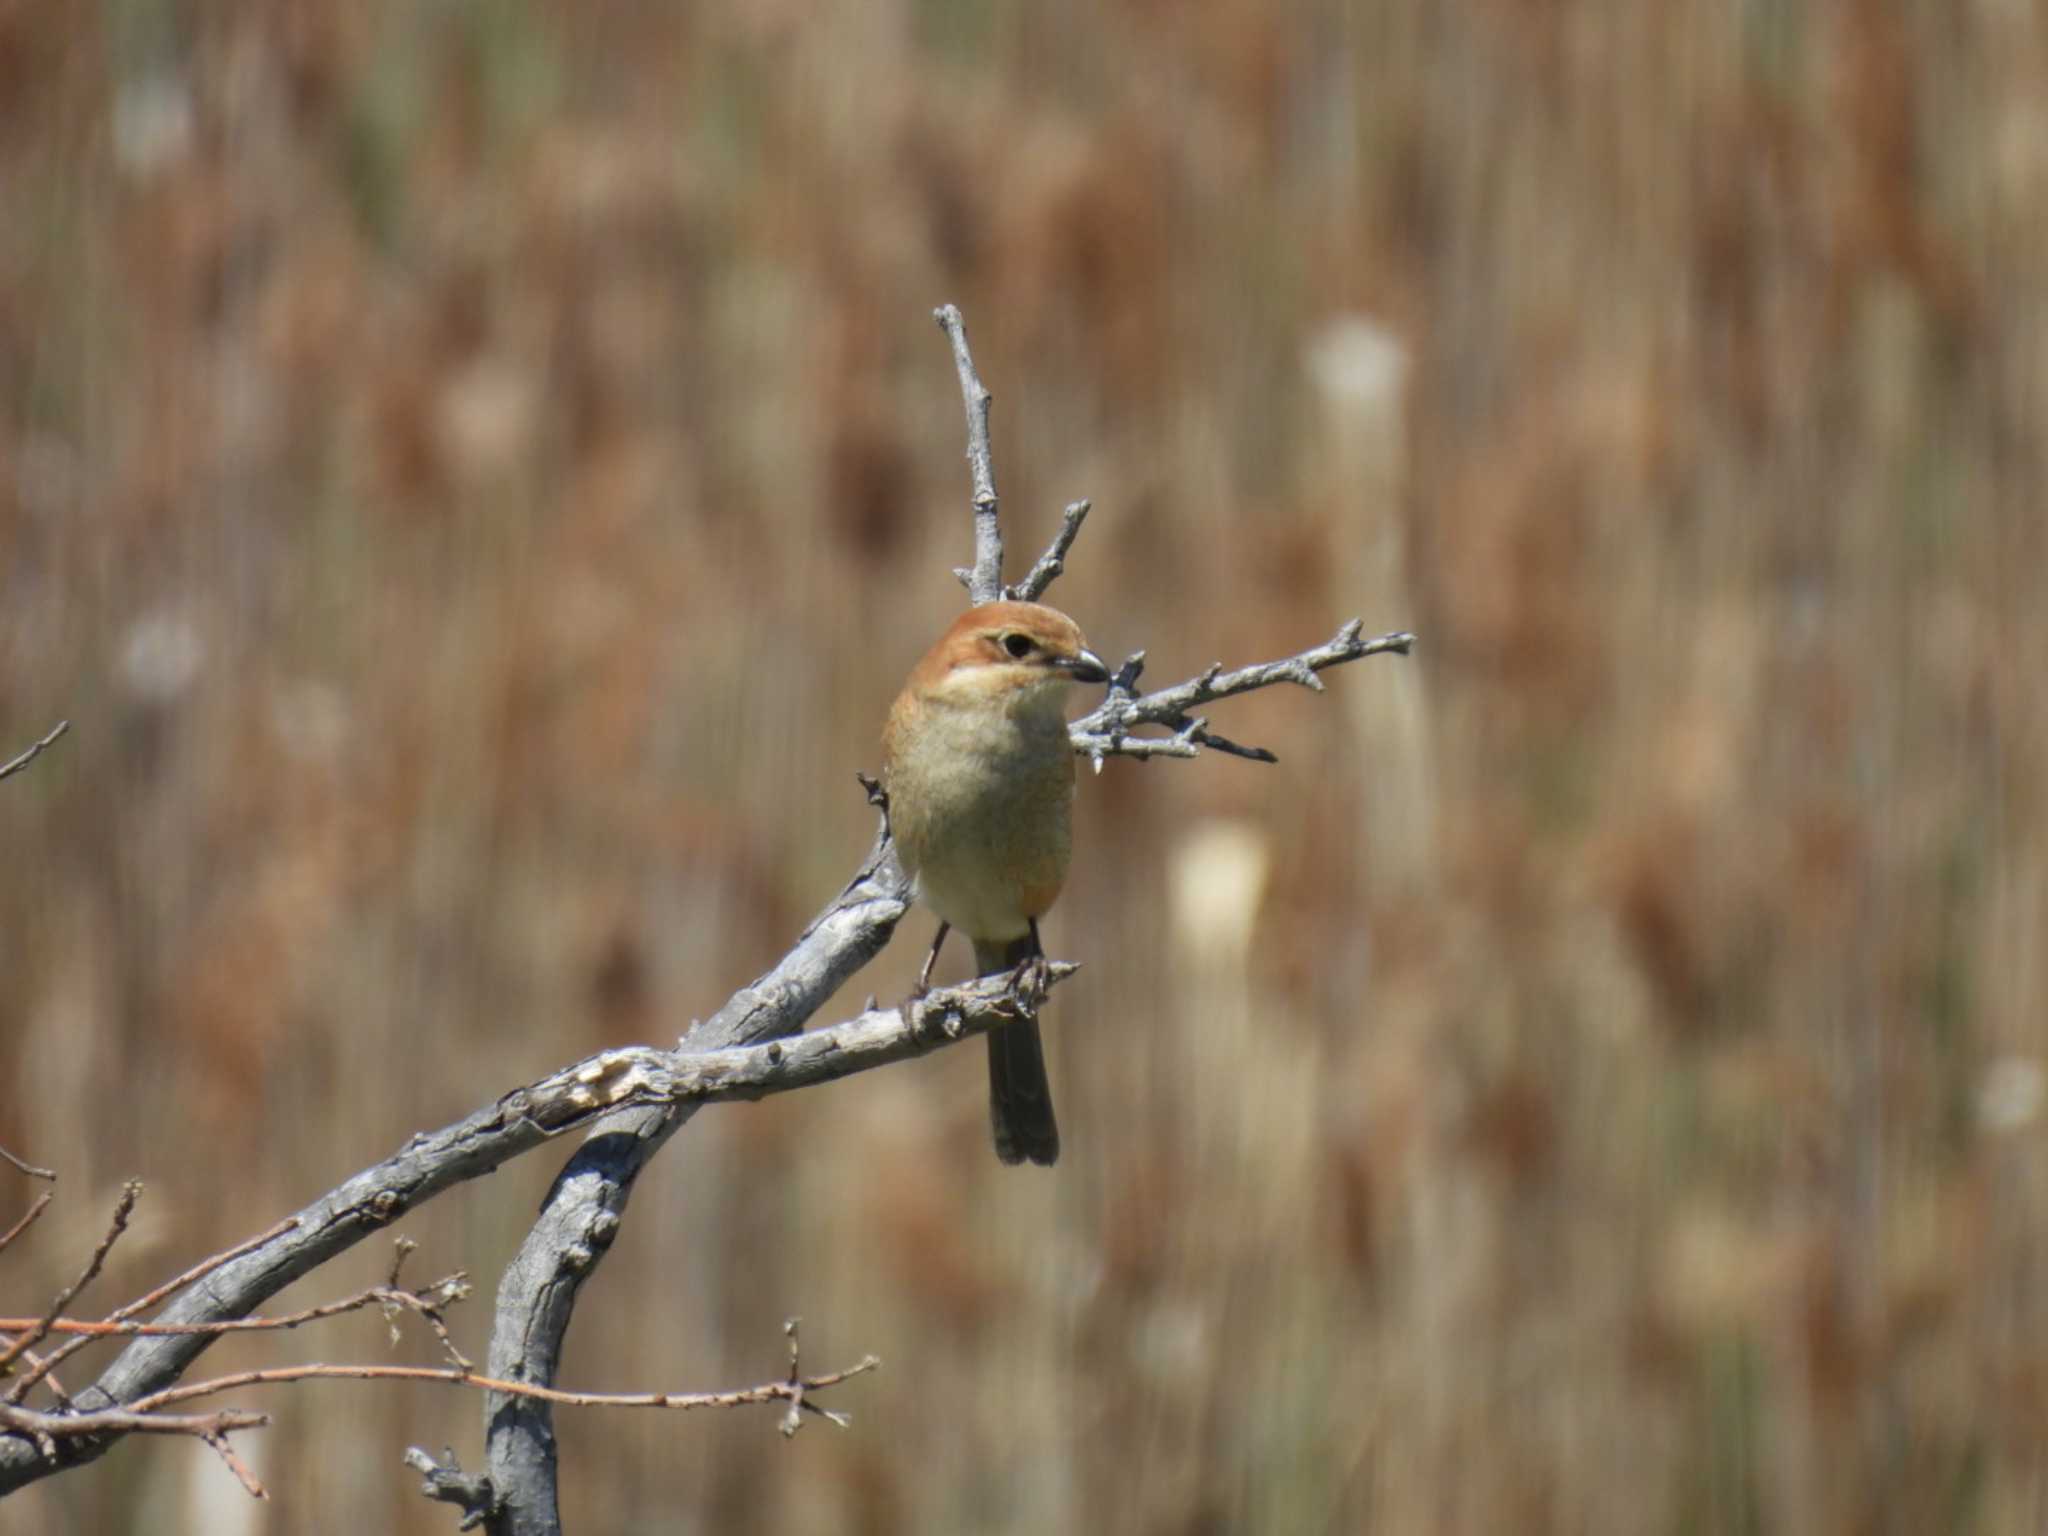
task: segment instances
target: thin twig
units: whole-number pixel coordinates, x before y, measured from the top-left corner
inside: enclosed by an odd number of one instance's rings
[[[338,1300],[320,1304],[289,1314],[189,1323],[154,1323],[126,1320],[93,1321],[59,1318],[48,1322],[48,1332],[93,1340],[117,1337],[171,1337],[193,1335],[223,1336],[236,1333],[290,1331],[311,1323],[374,1306],[394,1308],[431,1318],[469,1294],[470,1284],[467,1275],[458,1271],[420,1292],[380,1285]],[[10,1333],[36,1325],[34,1320],[0,1318],[0,1332]]]
[[[4,1251],[19,1235],[30,1227],[50,1204],[55,1196],[49,1192],[44,1192],[34,1201],[26,1212],[4,1234],[0,1234],[0,1253]],[[5,1328],[5,1324],[0,1322],[0,1328]]]
[[[12,1404],[0,1404],[0,1425],[17,1432],[50,1439],[91,1436],[108,1433],[144,1433],[200,1436],[265,1426],[271,1421],[268,1414],[231,1410],[201,1415],[168,1415],[137,1408],[110,1409],[87,1413],[48,1413]]]
[[[109,1321],[123,1321],[150,1309],[231,1261],[295,1229],[300,1218],[291,1217],[280,1221],[264,1232],[201,1260],[180,1274],[121,1307],[109,1316]]]
[[[587,1393],[495,1378],[451,1367],[313,1364],[256,1369],[173,1387],[138,1399],[119,1412],[146,1417],[166,1408],[225,1391],[314,1380],[393,1380],[466,1387],[560,1406],[684,1410],[778,1402],[822,1390],[879,1367],[879,1359],[871,1354],[849,1368],[797,1381],[778,1380],[745,1389],[687,1393]],[[65,1420],[76,1434],[116,1426],[97,1422],[108,1415],[79,1413]],[[824,1410],[806,1403],[806,1410],[830,1417]]]
[[[14,758],[4,764],[0,764],[0,781],[24,769],[68,731],[70,724],[68,720],[61,721],[42,738]]]
[[[49,1309],[35,1325],[0,1351],[0,1373],[45,1337],[56,1320],[71,1302],[98,1274],[108,1253],[123,1233],[142,1188],[140,1181],[130,1180],[125,1185],[116,1205],[108,1228],[80,1275],[56,1297]],[[9,1393],[7,1401],[16,1403],[34,1380],[25,1377]]]
[[[1065,557],[1070,550],[1091,508],[1091,503],[1085,499],[1071,503],[1064,509],[1061,528],[1047,549],[1033,565],[1022,580],[1006,589],[1009,597],[1024,601],[1037,601],[1063,571]]]
[[[220,1455],[251,1495],[264,1497],[261,1485],[234,1453],[225,1438],[231,1431],[267,1425],[269,1415],[229,1410],[208,1414],[177,1414],[166,1410],[226,1391],[315,1380],[402,1381],[457,1386],[561,1406],[670,1409],[727,1408],[782,1401],[790,1404],[790,1420],[812,1412],[844,1428],[850,1417],[817,1404],[812,1396],[880,1366],[872,1354],[849,1368],[807,1377],[798,1368],[794,1319],[785,1328],[791,1342],[791,1370],[786,1378],[749,1388],[707,1392],[598,1393],[576,1392],[480,1375],[462,1361],[442,1327],[435,1330],[458,1363],[447,1367],[317,1364],[249,1370],[145,1394],[119,1407],[90,1411],[47,1412],[0,1402],[0,1428],[34,1438],[46,1459],[58,1456],[57,1442],[122,1433],[182,1434],[201,1439]],[[225,1321],[208,1326],[213,1333],[242,1331],[252,1325],[284,1329],[375,1303],[405,1307],[437,1323],[441,1305],[466,1293],[466,1282],[456,1274],[421,1293],[387,1286],[372,1288],[356,1296],[276,1318]],[[129,1323],[73,1326],[155,1334],[179,1325]],[[794,1432],[789,1418],[782,1425],[784,1435]]]
[[[54,1171],[29,1164],[4,1148],[0,1148],[0,1158],[25,1175],[55,1183],[57,1176]],[[10,770],[10,772],[20,765],[20,759]]]
[[[280,1290],[435,1196],[541,1146],[564,1130],[632,1106],[646,1082],[611,1052],[481,1107],[455,1124],[410,1137],[397,1151],[315,1198],[268,1240],[260,1240],[172,1299],[161,1321],[179,1323],[247,1316]],[[691,1046],[756,1044],[793,1034],[885,944],[910,903],[909,886],[885,837],[878,837],[852,879],[822,908],[784,955],[691,1032]],[[629,1135],[594,1136],[564,1170],[548,1209],[564,1216],[538,1243],[555,1258],[532,1267],[535,1295],[561,1296],[570,1271],[587,1274],[608,1224],[615,1225],[632,1177],[666,1138],[642,1128]],[[116,1407],[177,1380],[213,1339],[203,1336],[133,1338],[79,1400],[90,1407]],[[96,1458],[120,1439],[110,1435],[68,1442],[54,1462],[29,1440],[0,1436],[0,1495]],[[694,1104],[639,1111],[674,1128]],[[958,997],[970,1025],[997,1004],[963,995]],[[517,1346],[530,1352],[547,1331],[535,1320]],[[670,1054],[647,1047],[637,1060],[664,1063]],[[918,1048],[937,1049],[950,1037],[943,1031]],[[611,1193],[603,1199],[580,1198],[599,1184]],[[876,1066],[903,1056],[882,1054],[863,1058]],[[565,1190],[580,1197],[565,1206]]]
[[[0,1428],[33,1439],[44,1459],[55,1462],[59,1457],[58,1442],[92,1436],[134,1433],[187,1436],[200,1440],[215,1451],[251,1497],[268,1498],[266,1490],[230,1447],[227,1436],[234,1431],[264,1427],[271,1421],[268,1414],[229,1410],[208,1414],[176,1415],[152,1414],[116,1409],[88,1414],[40,1411],[11,1404],[0,1404]]]
[[[979,379],[970,352],[963,318],[957,307],[947,303],[934,311],[934,318],[949,339],[965,407],[975,535],[975,562],[971,570],[955,570],[976,606],[994,601],[1002,595],[1003,542],[1000,528],[988,422],[992,396]]]
[[[113,1332],[130,1332],[117,1326],[146,1311],[234,1259],[264,1245],[294,1228],[298,1218],[289,1218],[261,1234],[199,1261],[186,1271],[115,1310],[102,1324],[88,1326]],[[49,1374],[61,1363],[105,1334],[94,1332],[71,1337],[46,1358],[32,1363],[8,1392],[7,1400],[21,1402],[37,1383],[48,1378],[60,1397],[63,1391]],[[171,1328],[132,1330],[138,1334],[159,1332],[167,1336],[179,1330]],[[53,1324],[52,1332],[73,1332],[77,1330]],[[212,1331],[209,1325],[201,1325],[202,1331]]]
[[[267,1491],[251,1470],[234,1451],[224,1429],[218,1432],[203,1433],[200,1437],[220,1458],[250,1496],[259,1500],[268,1500]],[[255,1416],[266,1421],[268,1416]]]
[[[1143,653],[1136,654],[1119,670],[1102,705],[1070,724],[1069,733],[1076,751],[1090,758],[1098,770],[1107,756],[1194,758],[1205,747],[1265,763],[1278,761],[1267,749],[1242,745],[1209,731],[1206,721],[1189,712],[1209,702],[1288,682],[1320,692],[1324,686],[1317,674],[1330,667],[1384,652],[1408,654],[1416,640],[1411,632],[1395,632],[1367,639],[1358,620],[1353,618],[1330,641],[1291,656],[1227,671],[1217,663],[1197,677],[1141,697],[1133,691],[1143,664]],[[1130,732],[1145,725],[1163,726],[1175,733],[1168,737],[1137,737]]]

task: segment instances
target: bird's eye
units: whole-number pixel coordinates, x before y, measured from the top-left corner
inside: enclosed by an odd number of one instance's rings
[[[1021,633],[1013,632],[1002,637],[1001,644],[1011,657],[1021,659],[1029,655],[1034,650],[1034,642],[1027,636]]]

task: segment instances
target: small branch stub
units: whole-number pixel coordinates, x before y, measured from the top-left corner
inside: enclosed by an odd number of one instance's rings
[[[445,1448],[439,1461],[413,1446],[404,1455],[404,1464],[423,1475],[422,1494],[429,1499],[456,1504],[464,1513],[457,1529],[464,1531],[475,1529],[497,1514],[500,1506],[490,1478],[484,1474],[465,1474],[452,1448]]]

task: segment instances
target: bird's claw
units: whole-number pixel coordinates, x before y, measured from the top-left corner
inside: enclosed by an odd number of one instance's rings
[[[918,1016],[918,1005],[922,1003],[930,990],[928,983],[920,979],[897,1007],[897,1012],[914,1039],[922,1034],[922,1022]]]
[[[1027,957],[1012,972],[1006,985],[1008,993],[1028,1010],[1033,1012],[1042,1004],[1049,992],[1051,983],[1051,964],[1041,952]]]

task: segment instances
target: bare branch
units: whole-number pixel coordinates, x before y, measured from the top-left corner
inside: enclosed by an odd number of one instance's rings
[[[251,1497],[260,1500],[268,1500],[267,1491],[249,1468],[234,1451],[227,1437],[227,1431],[224,1427],[220,1431],[201,1434],[201,1438],[219,1457],[227,1468]],[[255,1416],[266,1421],[268,1416]]]
[[[0,1253],[4,1251],[20,1234],[28,1229],[42,1214],[54,1198],[52,1193],[44,1192],[33,1201],[29,1209],[4,1234],[0,1234]],[[0,1323],[0,1328],[4,1328],[4,1323]]]
[[[843,1428],[849,1426],[849,1415],[819,1406],[811,1395],[880,1366],[872,1354],[849,1369],[809,1378],[801,1372],[798,1349],[798,1320],[790,1319],[784,1326],[790,1342],[790,1370],[784,1380],[734,1392],[686,1394],[576,1394],[520,1383],[468,1377],[465,1384],[484,1385],[513,1399],[585,1406],[677,1408],[728,1407],[782,1400],[790,1403],[780,1428],[785,1437],[795,1434],[805,1412],[816,1414]],[[407,1450],[404,1463],[425,1476],[422,1491],[426,1497],[459,1505],[465,1513],[460,1528],[468,1530],[488,1520],[499,1520],[508,1513],[506,1501],[488,1475],[465,1475],[451,1449],[438,1461],[416,1446]],[[525,1523],[536,1523],[534,1515],[552,1516],[552,1505],[546,1511],[525,1511]]]
[[[75,1444],[99,1436],[116,1436],[134,1433],[190,1436],[214,1449],[251,1497],[268,1498],[265,1489],[230,1447],[227,1437],[233,1431],[263,1427],[270,1422],[269,1415],[232,1410],[208,1414],[174,1415],[117,1409],[88,1414],[67,1411],[45,1412],[10,1403],[0,1404],[0,1428],[26,1437],[43,1460],[54,1464],[61,1459],[60,1445]]]
[[[947,303],[934,311],[934,318],[950,341],[965,408],[975,530],[975,562],[972,570],[956,570],[976,606],[997,600],[1002,594],[1003,549],[988,424],[992,396],[979,379],[970,352],[963,319],[957,307]]]
[[[58,1418],[68,1433],[87,1434],[110,1428],[136,1427],[133,1421],[152,1417],[165,1408],[227,1391],[316,1380],[401,1381],[472,1388],[518,1398],[574,1407],[689,1410],[712,1407],[726,1408],[775,1402],[799,1402],[804,1394],[828,1388],[880,1367],[879,1358],[869,1355],[851,1367],[810,1378],[771,1381],[754,1387],[721,1391],[621,1393],[578,1392],[489,1377],[454,1367],[319,1363],[248,1370],[174,1387],[138,1400],[124,1413],[80,1414]],[[805,1405],[809,1411],[844,1422],[843,1418],[815,1406]]]
[[[1265,763],[1278,760],[1263,748],[1242,745],[1210,732],[1206,721],[1189,713],[1203,704],[1286,682],[1321,692],[1323,685],[1317,674],[1333,666],[1387,652],[1407,654],[1415,642],[1413,633],[1396,632],[1365,639],[1360,621],[1352,619],[1330,641],[1292,656],[1227,672],[1217,663],[1195,678],[1146,695],[1135,695],[1135,682],[1143,667],[1143,652],[1133,655],[1114,676],[1105,703],[1070,724],[1069,731],[1076,751],[1090,758],[1098,770],[1106,756],[1154,757],[1194,757],[1205,747]],[[1175,733],[1169,737],[1138,737],[1129,733],[1145,725],[1163,726]]]
[[[176,1414],[168,1410],[226,1391],[315,1380],[390,1380],[462,1386],[505,1396],[568,1406],[687,1409],[787,1402],[791,1407],[782,1427],[787,1436],[802,1412],[815,1413],[845,1427],[848,1416],[820,1406],[811,1396],[878,1367],[879,1361],[870,1355],[852,1367],[815,1376],[803,1375],[798,1361],[794,1320],[784,1327],[791,1341],[791,1369],[784,1379],[749,1388],[707,1392],[597,1393],[575,1392],[481,1375],[459,1353],[441,1320],[444,1308],[468,1295],[467,1279],[458,1272],[419,1292],[394,1285],[373,1287],[352,1296],[276,1317],[223,1320],[205,1324],[152,1324],[132,1320],[89,1323],[60,1319],[47,1327],[93,1337],[286,1330],[374,1305],[413,1313],[428,1321],[452,1364],[441,1367],[389,1365],[319,1364],[249,1370],[144,1394],[120,1406],[83,1411],[68,1403],[58,1412],[30,1409],[13,1400],[0,1404],[0,1428],[29,1438],[46,1461],[61,1457],[60,1444],[131,1433],[182,1434],[207,1442],[255,1497],[264,1491],[227,1442],[229,1432],[268,1424],[268,1416],[230,1410],[209,1414]],[[393,1267],[393,1277],[412,1245],[402,1240]],[[0,1321],[0,1330],[34,1326],[32,1322]]]
[[[573,1114],[580,1119],[628,1105],[675,1105],[761,1098],[827,1082],[914,1057],[1004,1024],[1035,1016],[1035,1004],[1006,974],[955,987],[937,988],[896,1008],[872,1008],[844,1023],[753,1046],[671,1054],[630,1047],[607,1051],[534,1087],[544,1115]],[[1067,979],[1080,968],[1074,963],[1053,961],[1044,972],[1049,985]]]
[[[24,769],[68,731],[70,724],[69,720],[62,720],[42,738],[14,758],[0,765],[0,781]],[[16,1167],[24,1167],[17,1162]],[[50,1178],[55,1175],[43,1175]]]
[[[296,1326],[367,1303],[406,1305],[420,1294],[381,1286],[350,1299],[267,1320],[247,1316],[261,1300],[453,1182],[476,1177],[566,1131],[624,1112],[679,1118],[698,1103],[757,1098],[822,1083],[939,1049],[1026,1014],[1032,1002],[1011,989],[1008,977],[990,977],[967,986],[937,989],[903,1009],[868,1011],[835,1027],[752,1045],[671,1053],[647,1047],[607,1051],[510,1094],[456,1126],[422,1138],[259,1238],[195,1267],[188,1275],[210,1277],[209,1286],[180,1293],[161,1321],[135,1322],[133,1302],[105,1323],[57,1326],[63,1308],[97,1271],[119,1223],[57,1307],[9,1348],[13,1359],[50,1331],[74,1334],[71,1344],[112,1335],[134,1340],[82,1400],[81,1417],[184,1400],[159,1395],[221,1333]],[[771,1007],[751,988],[723,1024],[716,1019],[692,1034],[716,1038],[717,1030],[741,1033],[789,1018],[804,994],[783,991]],[[0,1442],[0,1494],[42,1474]],[[481,1377],[458,1368],[453,1372],[499,1392],[498,1382],[534,1385],[500,1369]],[[858,883],[841,896],[857,908],[889,903]],[[74,1442],[65,1449],[70,1461],[100,1453],[106,1441]],[[812,931],[831,934],[849,909],[836,903]],[[814,986],[836,988],[830,964],[812,978]],[[458,1275],[423,1293],[432,1301],[461,1280]],[[1055,965],[1048,979],[1063,980],[1074,967]],[[545,1392],[506,1394],[551,1403]],[[793,969],[801,944],[781,969]]]
[[[129,1180],[118,1199],[107,1230],[100,1240],[86,1266],[76,1279],[60,1293],[40,1320],[0,1351],[0,1373],[48,1334],[53,1323],[70,1303],[98,1275],[107,1255],[123,1233],[142,1188],[139,1181]],[[8,1401],[16,1401],[33,1381],[26,1379],[10,1391]]]
[[[114,1409],[85,1413],[47,1413],[13,1404],[0,1405],[0,1424],[16,1432],[53,1440],[70,1437],[80,1438],[112,1433],[142,1433],[205,1436],[268,1425],[268,1414],[231,1411],[202,1415],[163,1415],[143,1409]]]
[[[127,1329],[120,1326],[235,1258],[292,1229],[296,1218],[276,1224],[268,1231],[200,1261],[186,1271],[117,1309],[103,1323],[87,1325],[55,1322],[50,1331],[75,1335],[44,1359],[33,1359],[8,1392],[7,1401],[24,1401],[29,1390],[46,1379],[59,1400],[65,1398],[63,1389],[51,1373],[64,1361],[100,1337],[130,1333],[168,1336],[178,1333],[215,1333],[221,1331],[220,1324],[206,1323],[153,1325],[148,1328]]]
[[[4,1148],[0,1148],[0,1158],[25,1175],[54,1183],[57,1177],[54,1171],[27,1163]]]
[[[639,1171],[686,1119],[692,1108],[653,1107],[607,1120],[564,1167],[540,1216],[500,1283],[489,1359],[493,1375],[544,1384],[552,1381],[579,1289],[611,1245]],[[759,1043],[796,1033],[815,1010],[885,945],[909,904],[910,889],[890,846],[885,825],[853,879],[811,923],[784,957],[685,1037],[688,1049],[719,1049]],[[543,1403],[494,1398],[486,1401],[488,1476],[501,1512],[495,1525],[512,1536],[558,1530],[551,1408]]]
[[[94,1340],[118,1337],[164,1337],[292,1330],[310,1323],[375,1306],[400,1309],[431,1318],[470,1292],[468,1277],[460,1270],[433,1283],[422,1293],[401,1287],[377,1286],[335,1301],[320,1304],[289,1314],[185,1323],[151,1323],[128,1320],[90,1321],[60,1318],[49,1324],[50,1332]],[[11,1331],[31,1325],[19,1319],[0,1319],[0,1331]]]
[[[109,1321],[118,1322],[137,1316],[226,1264],[292,1230],[298,1225],[298,1218],[292,1217],[275,1224],[264,1232],[202,1260],[182,1273],[123,1306],[110,1315]]]
[[[1091,503],[1085,499],[1071,503],[1064,509],[1061,528],[1047,549],[1034,564],[1021,581],[1010,586],[1007,590],[1008,597],[1025,601],[1037,601],[1063,571],[1065,557],[1071,548],[1091,508]]]

